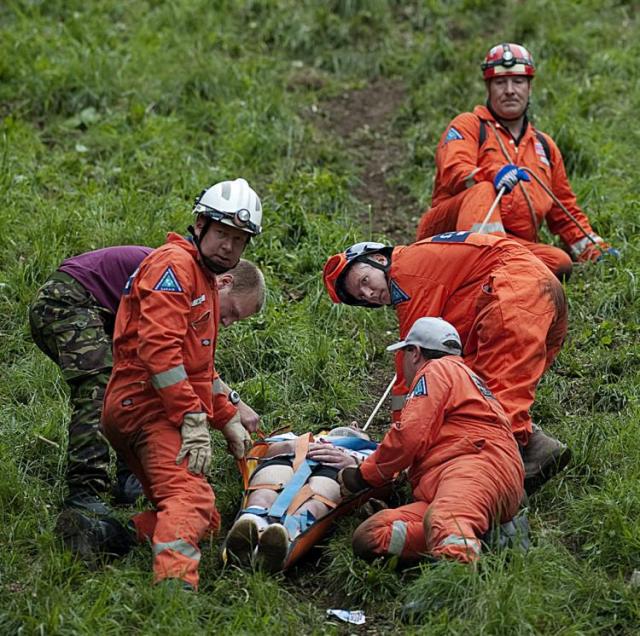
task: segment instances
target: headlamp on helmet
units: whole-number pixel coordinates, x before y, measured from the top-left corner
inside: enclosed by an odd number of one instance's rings
[[[535,66],[532,55],[525,47],[519,44],[511,43],[503,43],[492,47],[485,57],[481,67],[484,79],[489,80],[495,77],[508,76],[519,76],[534,77],[535,73]]]
[[[262,209],[260,200],[255,192],[244,179],[240,178],[233,181],[220,182],[201,192],[194,202],[193,213],[199,215],[203,215],[217,222],[234,226],[252,235],[261,234]]]

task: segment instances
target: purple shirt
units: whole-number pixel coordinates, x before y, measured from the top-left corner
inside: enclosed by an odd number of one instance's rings
[[[116,246],[96,250],[68,258],[60,266],[58,270],[71,276],[76,280],[105,308],[110,310],[115,316],[124,287],[127,281],[147,255],[152,252],[153,248],[138,246]]]

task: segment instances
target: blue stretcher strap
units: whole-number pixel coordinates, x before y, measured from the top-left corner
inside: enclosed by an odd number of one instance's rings
[[[297,535],[306,531],[316,520],[315,516],[310,511],[306,511],[301,514],[287,515],[283,521],[283,525],[287,530],[292,541]]]
[[[305,484],[311,475],[313,466],[318,463],[311,460],[305,460],[289,481],[273,503],[269,511],[269,516],[275,519],[279,520],[283,518],[290,504],[294,497]]]
[[[365,440],[357,437],[344,436],[346,437],[337,437],[333,438],[329,437],[325,438],[326,441],[329,441],[332,445],[341,447],[356,451],[367,450],[377,450],[378,444],[369,440]]]

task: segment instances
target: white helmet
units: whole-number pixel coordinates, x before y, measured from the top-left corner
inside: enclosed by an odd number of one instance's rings
[[[261,234],[262,208],[260,199],[244,178],[239,178],[233,181],[222,181],[201,192],[194,204],[193,213],[197,215],[204,215],[215,221],[235,227],[253,235]]]

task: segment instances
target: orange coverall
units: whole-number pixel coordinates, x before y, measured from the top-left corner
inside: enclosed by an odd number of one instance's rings
[[[477,106],[472,113],[463,113],[454,118],[441,137],[436,154],[436,171],[431,208],[426,211],[420,220],[417,233],[418,240],[446,231],[479,229],[496,196],[493,179],[503,165],[510,163],[530,169],[541,179],[576,218],[587,233],[594,234],[589,221],[580,208],[568,181],[561,153],[551,137],[536,130],[527,122],[524,134],[517,143],[509,131],[499,123],[485,106]],[[509,194],[504,195],[485,228],[485,232],[509,237],[526,246],[558,276],[571,273],[571,258],[565,251],[551,245],[538,243],[538,230],[545,219],[551,232],[558,235],[576,258],[590,243],[587,238],[552,200],[532,177],[530,182],[520,184]],[[480,148],[480,120],[492,123],[510,157],[505,156],[490,125],[485,124],[486,139]],[[536,132],[546,140],[550,155],[547,159],[544,147],[536,136]]]
[[[427,361],[416,375],[400,421],[392,425],[378,448],[360,467],[363,478],[372,486],[381,486],[407,467],[415,500],[412,504],[376,513],[356,529],[353,540],[355,551],[372,555],[397,555],[405,559],[415,559],[426,553],[437,557],[446,556],[467,562],[477,559],[481,547],[479,537],[487,531],[493,522],[503,523],[511,519],[517,511],[523,494],[524,469],[517,445],[512,435],[509,420],[498,402],[485,385],[456,355]]]
[[[114,447],[125,459],[142,484],[146,495],[156,508],[133,517],[139,540],[150,539],[152,543],[154,576],[156,582],[165,578],[180,578],[196,588],[198,583],[199,541],[208,530],[216,531],[220,525],[214,494],[204,475],[192,475],[187,469],[188,458],[176,466],[176,458],[182,444],[180,428],[185,414],[191,412],[206,412],[215,428],[222,428],[237,410],[223,394],[213,395],[214,373],[213,365],[219,317],[218,297],[215,277],[200,266],[198,252],[194,244],[178,235],[170,233],[166,244],[149,255],[127,282],[117,315],[114,334],[114,362],[112,375],[106,391],[103,415],[104,433]]]
[[[392,304],[397,313],[401,338],[405,337],[416,319],[425,316],[441,317],[455,326],[461,338],[465,362],[486,381],[510,419],[514,435],[521,445],[526,445],[532,426],[529,409],[533,403],[537,384],[561,348],[567,331],[567,311],[566,298],[562,286],[546,267],[526,249],[510,239],[489,235],[466,232],[451,232],[426,239],[414,244],[394,248],[388,277]],[[395,421],[399,418],[404,396],[407,392],[402,371],[402,351],[396,353],[397,380],[392,391],[392,406]]]

